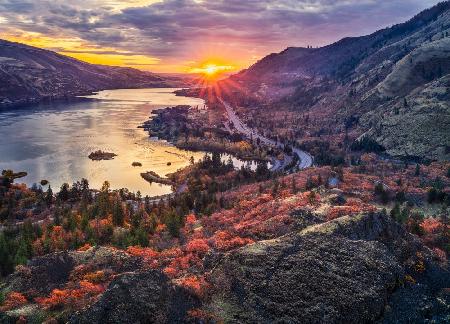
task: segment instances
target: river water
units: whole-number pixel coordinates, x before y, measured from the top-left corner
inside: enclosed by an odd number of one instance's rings
[[[148,133],[137,127],[151,116],[152,110],[168,106],[181,105],[204,106],[202,99],[175,96],[172,89],[134,89],[102,91],[83,101],[73,102],[58,102],[4,110],[0,110],[0,170],[5,169],[28,172],[28,176],[16,181],[25,183],[29,186],[44,179],[48,180],[54,190],[58,190],[62,183],[66,182],[70,184],[82,178],[88,179],[91,188],[100,188],[105,179],[109,181],[113,189],[126,188],[135,192],[139,191],[144,195],[154,196],[171,193],[170,185],[150,184],[140,177],[140,172],[153,170],[161,176],[188,165],[191,155],[197,161],[204,153],[180,150],[165,141],[149,138]],[[113,160],[103,161],[92,161],[87,157],[92,151],[101,150],[118,154]],[[132,162],[141,162],[143,167],[131,167]]]

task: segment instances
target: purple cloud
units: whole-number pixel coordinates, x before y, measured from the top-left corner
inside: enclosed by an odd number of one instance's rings
[[[114,7],[114,1],[88,0],[70,4],[62,0],[49,1],[45,0],[27,1],[5,0],[0,3],[0,15],[7,19],[9,28],[31,31],[38,31],[48,35],[62,35],[75,36],[100,46],[129,51],[139,54],[155,56],[167,61],[185,61],[190,59],[197,48],[226,48],[245,56],[250,60],[289,46],[322,46],[338,40],[343,37],[363,35],[383,27],[404,21],[420,11],[439,2],[439,0],[350,0],[346,1],[334,0],[281,0],[277,1],[261,0],[206,0],[202,1],[186,0],[167,0],[147,5],[119,9]]]

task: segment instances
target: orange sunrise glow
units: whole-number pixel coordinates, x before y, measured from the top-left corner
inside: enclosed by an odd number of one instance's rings
[[[223,65],[212,63],[208,63],[198,67],[190,69],[190,73],[202,74],[211,79],[220,77],[221,75],[225,73],[230,72],[236,69],[234,66],[230,65]]]

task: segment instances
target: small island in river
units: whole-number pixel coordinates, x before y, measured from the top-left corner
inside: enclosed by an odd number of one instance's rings
[[[147,171],[149,172],[141,173],[141,177],[147,181],[151,183],[153,182],[168,185],[173,185],[174,183],[173,181],[167,178],[164,178],[157,174],[156,172],[152,171]]]
[[[118,155],[114,153],[104,152],[100,150],[90,153],[88,157],[92,160],[96,161],[105,160],[110,160],[114,159],[115,155],[116,156]]]

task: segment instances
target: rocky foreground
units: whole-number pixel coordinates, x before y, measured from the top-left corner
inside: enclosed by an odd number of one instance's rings
[[[34,259],[25,267],[21,267],[5,281],[3,289],[29,295],[44,295],[65,284],[71,277],[82,274],[86,267],[90,271],[101,270],[104,275],[115,273],[107,288],[78,311],[67,311],[58,320],[71,323],[171,323],[194,322],[261,323],[309,322],[313,323],[426,322],[442,323],[450,319],[450,274],[446,266],[438,263],[429,249],[384,213],[367,213],[352,217],[346,216],[325,223],[315,224],[318,220],[310,213],[299,213],[298,218],[299,229],[276,239],[261,241],[227,253],[210,252],[203,260],[210,288],[201,296],[193,290],[179,285],[160,271],[149,267],[141,258],[107,247],[93,248],[83,251],[56,253]],[[1,314],[1,323],[15,323],[20,317],[31,315],[38,320],[39,315],[37,305],[29,304]]]

